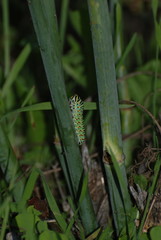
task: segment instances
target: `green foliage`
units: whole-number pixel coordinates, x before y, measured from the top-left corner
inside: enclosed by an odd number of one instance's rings
[[[149,179],[146,174],[137,174],[137,166],[143,163],[138,161],[137,155],[148,143],[153,153],[158,150],[160,142],[160,126],[158,120],[160,116],[161,63],[160,59],[161,39],[160,4],[159,0],[153,0],[144,4],[140,1],[133,5],[132,1],[100,1],[96,0],[80,1],[73,1],[32,0],[28,1],[29,11],[22,2],[18,4],[8,0],[2,0],[0,6],[2,13],[0,47],[0,84],[1,88],[0,95],[0,240],[8,239],[7,233],[18,239],[33,240],[72,240],[76,239],[89,240],[139,240],[156,240],[161,238],[161,226],[153,226],[146,234],[142,232],[146,217],[149,211],[158,181],[161,163],[160,155],[155,154],[155,161],[150,162],[148,170],[152,172]],[[110,201],[110,211],[111,215],[105,226],[100,226],[94,213],[89,193],[88,184],[90,173],[85,172],[82,162],[87,158],[92,165],[94,155],[98,161],[102,161],[102,151],[105,185]],[[85,122],[87,150],[80,149],[77,143],[68,100],[73,94],[78,94],[84,102],[84,118]],[[144,211],[140,214],[134,201],[130,198],[128,178],[148,194]],[[44,219],[42,211],[36,209],[36,205],[29,205],[29,201],[36,195],[40,195],[40,199],[45,199],[50,214]],[[69,205],[70,211],[64,211],[64,201]],[[136,22],[136,18],[146,25],[146,29]],[[144,126],[149,127],[146,132],[138,133]],[[139,221],[139,227],[135,226],[135,221]],[[40,51],[44,64],[40,61]],[[131,102],[125,101],[119,102],[119,100],[131,100]],[[31,19],[34,24],[34,33]],[[50,220],[55,223],[50,225]],[[102,212],[108,211],[104,208]]]
[[[50,230],[47,230],[42,233],[41,234],[39,238],[39,240],[46,240],[47,239],[51,240],[56,239],[65,240],[69,240],[69,238],[64,234],[54,232]]]
[[[140,187],[142,189],[146,190],[148,185],[148,182],[145,176],[143,175],[134,175],[133,178],[136,185],[137,183]]]
[[[9,89],[13,83],[16,79],[19,73],[22,69],[27,59],[28,58],[31,51],[31,48],[29,44],[27,44],[24,48],[20,54],[17,58],[8,76],[5,81],[5,84],[3,85],[2,92],[2,98],[6,97],[6,95],[9,90]]]
[[[161,235],[161,226],[157,226],[157,227],[152,228],[150,232],[150,239],[153,240],[159,240]]]
[[[54,215],[62,230],[64,232],[66,231],[67,225],[60,211],[59,210],[59,209],[55,200],[49,188],[49,187],[46,182],[43,176],[42,177],[44,189],[46,196],[47,200],[52,211]]]
[[[67,229],[67,225],[63,216],[60,211],[52,194],[41,172],[37,169],[33,169],[31,173],[25,186],[24,192],[22,198],[17,204],[15,203],[12,204],[11,207],[12,212],[17,213],[15,217],[16,222],[19,229],[22,234],[24,239],[35,239],[33,240],[39,239],[38,236],[43,239],[46,235],[57,236],[56,240],[57,238],[58,240],[60,236],[62,239],[75,239],[72,235],[70,231],[70,228]],[[41,175],[45,193],[46,194],[46,198],[53,213],[57,222],[64,233],[64,234],[55,233],[51,231],[49,231],[48,227],[47,222],[42,221],[40,217],[41,213],[41,212],[35,209],[34,206],[28,206],[27,208],[27,201],[30,199],[39,174]],[[1,207],[1,212],[3,212],[4,220],[2,229],[3,235],[1,232],[1,236],[4,235],[5,230],[3,230],[6,226],[6,219],[7,221],[10,205],[10,200],[8,197],[5,203],[6,204]],[[82,190],[82,194],[84,192],[83,188]],[[2,213],[1,216],[2,218]]]
[[[38,216],[40,213],[36,210],[35,210],[33,206],[31,206],[29,207],[21,213],[16,216],[16,218],[17,224],[20,229],[20,231],[24,232],[25,235],[24,236],[25,239],[31,239],[36,240],[36,231],[35,226],[38,221]]]
[[[102,232],[99,238],[98,239],[98,240],[102,240],[109,239],[109,240],[113,238],[112,237],[113,230],[108,227],[106,227]]]

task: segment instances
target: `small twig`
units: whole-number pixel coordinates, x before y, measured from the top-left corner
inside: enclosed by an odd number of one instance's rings
[[[119,83],[123,81],[132,77],[134,77],[140,75],[146,75],[151,76],[155,75],[155,73],[150,71],[136,71],[138,72],[133,72],[126,75],[122,77],[117,79],[117,83]],[[161,78],[161,74],[157,74],[157,77],[160,78]]]
[[[59,167],[55,168],[54,168],[43,172],[44,175],[49,175],[53,173],[60,172],[62,169]]]
[[[16,183],[21,180],[22,180],[24,176],[25,176],[31,171],[31,167],[29,165],[22,173],[20,176],[19,175],[15,182]]]
[[[151,148],[151,150],[157,151],[161,151],[161,148]]]
[[[146,227],[147,223],[148,220],[153,207],[156,200],[156,196],[154,196],[154,197],[151,204],[147,215],[143,226],[143,230],[141,231],[146,232],[147,232],[147,231]]]
[[[46,221],[44,222],[51,223],[56,223],[56,220],[54,219],[48,219],[43,221]]]
[[[128,139],[134,138],[140,135],[146,131],[147,130],[151,128],[153,126],[150,125],[148,125],[146,126],[140,130],[134,133],[123,136],[123,141],[130,140]]]
[[[149,116],[153,121],[157,127],[161,135],[161,127],[157,120],[156,119],[151,112],[150,112],[142,105],[134,101],[128,100],[122,100],[119,102],[127,104],[133,104],[140,108],[149,115]]]
[[[96,152],[90,155],[91,160],[92,159],[95,158],[99,156],[98,152]]]

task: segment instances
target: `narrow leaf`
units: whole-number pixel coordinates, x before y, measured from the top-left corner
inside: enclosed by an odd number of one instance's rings
[[[18,75],[22,69],[27,59],[28,58],[31,51],[31,48],[29,44],[27,44],[21,52],[17,59],[16,60],[6,80],[2,89],[2,97],[5,97],[7,93],[8,90],[16,79]]]

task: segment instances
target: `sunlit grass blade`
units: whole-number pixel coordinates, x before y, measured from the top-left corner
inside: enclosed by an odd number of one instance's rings
[[[99,228],[89,236],[85,239],[88,240],[90,240],[99,239],[97,238],[100,232],[101,232],[101,228]],[[110,240],[109,238],[108,240]]]

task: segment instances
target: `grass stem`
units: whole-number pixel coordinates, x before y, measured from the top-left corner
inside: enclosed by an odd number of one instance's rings
[[[2,0],[2,8],[3,24],[3,28],[4,44],[4,75],[6,78],[9,72],[10,66],[10,37],[9,20],[9,5],[8,0]]]

